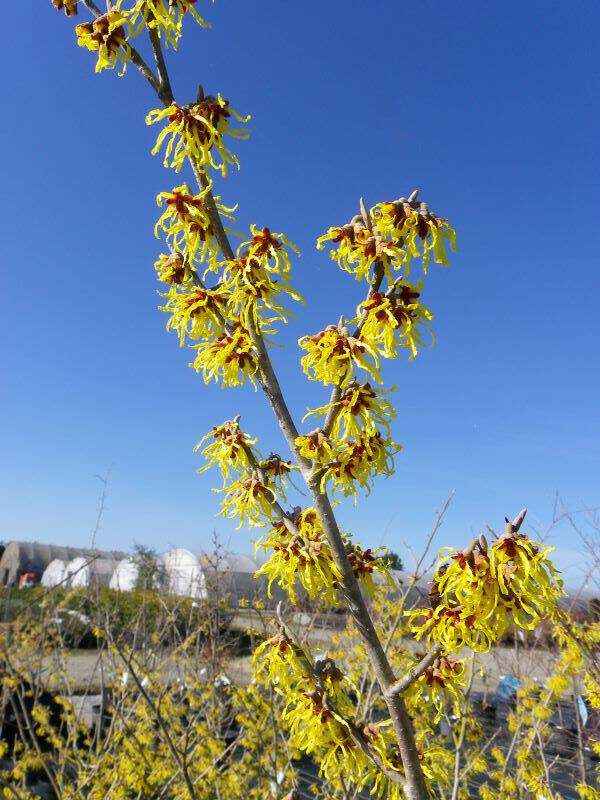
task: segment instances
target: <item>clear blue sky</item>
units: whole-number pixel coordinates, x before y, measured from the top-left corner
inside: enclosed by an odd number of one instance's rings
[[[453,488],[457,494],[438,543],[461,545],[474,533],[527,505],[538,529],[550,518],[557,488],[571,507],[600,505],[598,334],[599,173],[600,109],[598,101],[600,6],[596,3],[384,2],[240,2],[197,3],[215,25],[208,33],[189,23],[180,53],[169,55],[176,97],[189,102],[199,81],[253,115],[251,139],[236,148],[243,166],[221,188],[226,201],[239,201],[239,227],[254,222],[284,231],[304,252],[294,269],[308,304],[285,332],[287,347],[273,354],[296,415],[325,400],[325,393],[301,375],[296,339],[351,311],[360,297],[358,285],[313,248],[317,235],[354,214],[361,194],[371,203],[419,189],[432,207],[454,222],[461,249],[452,270],[433,270],[426,297],[436,316],[437,345],[413,362],[393,363],[384,376],[398,387],[396,437],[405,447],[394,478],[381,482],[364,505],[339,509],[344,523],[368,546],[385,542],[406,557],[405,541],[418,549],[439,505]],[[121,80],[111,71],[95,76],[92,55],[76,47],[71,24],[44,1],[22,0],[5,8],[3,23],[11,42],[1,50],[4,95],[2,220],[3,328],[0,511],[0,537],[88,543],[100,490],[95,475],[112,466],[108,503],[97,543],[112,548],[143,542],[162,550],[171,544],[205,547],[214,527],[234,550],[250,551],[250,534],[216,518],[215,476],[197,476],[193,445],[211,425],[242,411],[246,427],[260,435],[265,450],[284,448],[259,393],[206,388],[186,365],[190,357],[163,328],[152,265],[159,248],[152,232],[155,194],[176,184],[150,151],[157,130],[145,128],[144,116],[156,103],[134,67]],[[577,541],[564,525],[552,535],[568,575],[578,578]]]

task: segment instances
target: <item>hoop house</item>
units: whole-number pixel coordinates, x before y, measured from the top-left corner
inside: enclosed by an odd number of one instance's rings
[[[74,588],[86,588],[92,586],[108,586],[111,578],[120,559],[113,557],[98,556],[100,557],[89,556],[91,557],[78,557],[71,560],[67,565],[66,570],[69,577],[69,584]]]
[[[139,562],[134,558],[123,558],[117,565],[110,579],[109,586],[112,589],[118,591],[132,591],[136,589],[139,575]],[[153,585],[145,588],[153,589],[159,591],[164,588],[162,585],[162,574],[157,575]],[[163,556],[159,556],[156,560],[156,567],[158,572],[163,573],[165,560]]]
[[[174,594],[202,599],[228,598],[231,605],[237,605],[241,599],[251,601],[258,595],[266,600],[266,583],[265,579],[255,580],[254,575],[261,563],[248,555],[236,554],[217,555],[180,548],[175,548],[166,553],[164,563],[167,574],[169,591]]]
[[[0,560],[0,586],[12,586],[18,584],[19,577],[26,573],[34,575],[36,581],[40,581],[46,569],[53,560],[59,559],[67,563],[75,557],[92,552],[82,548],[68,547],[33,542],[11,541],[6,546]]]
[[[168,578],[168,586],[169,592],[176,595],[192,597],[196,599],[206,599],[208,595],[202,567],[203,553],[181,548],[173,548],[165,554],[165,567]]]
[[[48,565],[44,571],[41,579],[41,583],[44,587],[53,588],[66,582],[67,574],[67,564],[68,562],[61,558],[54,558]]]

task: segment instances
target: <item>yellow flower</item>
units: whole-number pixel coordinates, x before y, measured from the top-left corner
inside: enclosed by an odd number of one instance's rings
[[[330,758],[331,748],[343,753],[351,752],[354,748],[348,723],[342,714],[352,715],[354,708],[345,690],[346,686],[351,690],[357,691],[331,658],[322,658],[312,663],[307,654],[283,632],[268,640],[256,650],[254,660],[257,674],[263,678],[267,686],[271,686],[287,700],[283,718],[289,726],[292,746],[309,754],[316,754],[322,770],[327,773],[327,766],[320,756]]]
[[[54,7],[59,11],[64,9],[66,16],[68,17],[77,15],[78,0],[52,0]]]
[[[423,345],[420,326],[428,327],[428,323],[433,319],[432,313],[418,301],[421,287],[404,282],[397,285],[391,295],[385,295],[378,292],[373,293],[370,298],[359,305],[357,319],[353,322],[357,324],[362,320],[361,336],[384,356],[390,358],[397,357],[397,346],[408,348],[413,359],[417,354],[418,348]]]
[[[585,684],[588,697],[593,708],[600,710],[600,682],[596,681],[592,675],[588,673],[584,676]]]
[[[394,262],[402,263],[404,259],[404,253],[394,242],[384,240],[378,232],[367,229],[360,218],[345,226],[331,228],[317,240],[317,249],[323,249],[325,241],[331,241],[338,245],[337,250],[330,250],[330,257],[336,261],[341,268],[355,275],[357,280],[369,277],[372,266],[377,262],[383,266],[387,275],[391,277],[391,271],[390,267]]]
[[[388,585],[393,585],[392,578],[385,557],[388,551],[383,548],[377,548],[375,551],[370,548],[363,550],[360,545],[356,544],[352,545],[347,542],[346,547],[347,556],[355,576],[363,588],[370,597],[374,596],[376,591],[376,587],[372,576],[376,573],[383,578]]]
[[[532,541],[522,534],[503,535],[493,543],[490,549],[490,570],[497,580],[501,597],[515,607],[515,622],[522,627],[531,627],[536,624],[527,619],[527,615],[536,619],[548,609],[554,606],[562,585],[554,567],[548,556],[554,549]]]
[[[249,475],[233,481],[230,485],[216,491],[225,495],[222,501],[222,510],[218,515],[232,519],[239,519],[238,529],[247,522],[250,526],[261,527],[276,517],[273,507],[276,497],[271,488],[255,475]]]
[[[352,749],[354,746],[349,734],[348,724],[333,708],[329,703],[326,694],[318,690],[312,690],[293,696],[282,716],[290,731],[290,735],[295,745],[304,752],[310,755],[320,748],[325,748],[328,752],[333,748]]]
[[[326,464],[321,480],[321,490],[324,491],[327,483],[332,482],[332,492],[340,491],[346,496],[352,495],[357,496],[357,486],[365,488],[369,494],[375,475],[391,476],[394,471],[394,455],[402,449],[401,445],[389,439],[384,439],[380,432],[372,429],[366,429],[356,438],[342,440],[333,460]]]
[[[294,690],[299,683],[307,682],[311,674],[310,663],[302,650],[297,647],[283,632],[266,640],[255,649],[253,656],[256,676],[262,678],[268,687],[270,685],[286,692]]]
[[[332,437],[345,439],[351,436],[359,436],[366,427],[374,428],[379,425],[383,427],[389,438],[390,422],[397,416],[396,411],[393,407],[385,398],[386,392],[374,389],[368,382],[361,384],[355,381],[351,381],[341,395],[338,401],[310,411],[303,418],[303,422],[311,415],[321,415],[325,416],[331,412],[335,414],[331,431]],[[302,452],[308,458],[315,458],[306,453]]]
[[[176,330],[179,336],[180,346],[184,345],[186,337],[196,340],[202,338],[208,338],[214,335],[223,336],[229,295],[225,289],[219,286],[214,289],[205,289],[192,284],[183,291],[178,291],[176,287],[172,288],[169,293],[162,295],[167,299],[167,303],[159,309],[171,315],[167,323],[167,330]]]
[[[247,322],[250,318],[257,323],[259,319],[259,311],[271,312],[275,315],[267,321],[272,322],[277,319],[285,321],[293,314],[282,304],[281,298],[286,296],[302,302],[302,296],[291,287],[287,280],[279,281],[274,280],[262,261],[248,253],[233,260],[226,261],[222,275],[222,281],[231,293],[230,307],[233,313],[240,314],[243,320]]]
[[[268,592],[271,597],[271,586],[275,582],[289,594],[292,604],[297,602],[297,581],[301,584],[312,599],[320,598],[324,602],[336,606],[339,602],[338,588],[342,578],[335,565],[319,518],[314,508],[308,508],[295,514],[293,520],[297,533],[292,533],[283,521],[278,521],[270,531],[258,541],[256,546],[267,552],[272,551],[270,558],[257,572],[257,576],[264,575],[269,579]]]
[[[160,37],[164,34],[166,43],[176,48],[182,31],[183,20],[188,12],[203,28],[211,26],[201,17],[195,7],[196,0],[138,0],[129,13],[132,31],[132,35],[138,35],[144,26],[156,29]]]
[[[336,606],[340,604],[341,575],[333,559],[319,516],[313,507],[294,513],[291,526],[282,520],[278,521],[268,533],[257,541],[256,547],[272,554],[269,559],[256,574],[268,576],[270,596],[271,586],[275,582],[289,594],[292,603],[296,604],[298,583],[305,589],[311,599],[318,599],[326,605]],[[385,561],[379,551],[363,550],[358,544],[352,545],[347,535],[344,536],[347,554],[355,576],[368,595],[373,596],[375,589],[373,576],[376,571],[387,581],[391,580]]]
[[[322,249],[328,240],[337,246],[330,252],[330,256],[343,269],[355,275],[357,280],[370,277],[372,267],[377,264],[380,270],[392,281],[393,271],[402,270],[408,276],[411,260],[421,256],[425,273],[432,255],[437,263],[447,265],[448,261],[445,246],[447,240],[455,250],[456,242],[455,232],[446,221],[431,213],[424,203],[402,199],[394,202],[379,203],[371,209],[369,226],[360,214],[355,217],[346,225],[331,228],[317,240],[317,248]]]
[[[445,710],[449,698],[451,700],[454,714],[458,716],[460,710],[461,688],[466,685],[466,665],[464,661],[458,661],[446,656],[440,656],[419,677],[411,688],[411,699],[413,703],[417,703],[422,699],[429,699],[436,708],[435,722],[439,721]]]
[[[258,468],[268,479],[270,484],[278,488],[280,495],[285,498],[285,491],[291,481],[291,473],[299,468],[290,461],[283,460],[280,455],[272,453],[265,459],[258,461]]]
[[[207,464],[198,470],[200,474],[216,464],[219,466],[224,479],[228,479],[232,472],[243,473],[248,472],[258,455],[253,446],[259,440],[251,438],[240,429],[238,419],[223,422],[220,426],[214,426],[211,431],[202,438],[194,448],[194,452],[198,452],[207,440],[213,440],[201,451],[201,455],[207,460]]]
[[[582,800],[600,800],[600,789],[594,786],[580,783],[575,787],[581,799]]]
[[[435,610],[429,609],[416,609],[407,613],[410,618],[412,632],[417,641],[426,635],[429,646],[440,645],[445,652],[457,652],[463,647],[469,647],[478,652],[486,651],[504,632],[508,626],[509,620],[502,627],[499,636],[497,630],[493,630],[484,620],[478,620],[477,615],[459,606],[451,607],[440,605]],[[419,625],[417,621],[421,616],[423,620]]]
[[[155,267],[158,279],[165,284],[172,286],[180,286],[188,282],[195,275],[195,271],[191,265],[188,257],[183,253],[177,250],[175,250],[168,255],[163,253],[159,257],[155,263]]]
[[[197,195],[192,195],[186,183],[168,192],[161,192],[157,197],[158,207],[166,206],[155,226],[155,234],[158,239],[161,229],[166,235],[166,241],[174,249],[185,249],[188,258],[192,261],[197,258],[201,261],[217,258],[218,247],[204,201],[204,192]],[[233,221],[232,213],[236,208],[229,208],[220,203],[219,197],[215,198],[217,209],[222,217]]]
[[[405,266],[405,278],[409,274],[411,259],[422,257],[424,273],[432,256],[435,262],[444,265],[449,265],[445,244],[449,243],[452,250],[456,250],[456,233],[447,221],[431,213],[425,204],[416,201],[397,200],[399,201],[379,203],[371,209],[371,215],[374,221],[374,227],[382,237],[390,238],[403,252],[403,262]]]
[[[295,441],[299,454],[309,460],[324,464],[330,461],[335,456],[330,441],[320,428],[308,434],[297,437]]]
[[[257,370],[254,347],[246,328],[239,322],[235,322],[228,331],[215,340],[204,342],[194,346],[197,351],[197,357],[191,365],[197,372],[202,372],[204,380],[207,384],[213,380],[217,381],[221,380],[223,387],[242,385],[249,379],[256,386],[254,378]]]
[[[329,325],[326,329],[312,336],[304,336],[299,341],[300,347],[308,352],[300,361],[310,380],[321,381],[324,385],[337,384],[345,387],[352,378],[356,368],[362,368],[377,382],[381,383],[379,372],[379,357],[374,348],[361,339],[349,335],[347,329]]]
[[[98,54],[98,58],[96,66],[96,73],[106,68],[114,68],[118,59],[123,63],[123,73],[131,53],[127,38],[126,26],[127,22],[125,15],[120,11],[121,0],[119,0],[113,9],[96,18],[91,22],[79,24],[75,29],[78,45]]]
[[[288,248],[299,254],[299,250],[281,233],[273,234],[268,226],[261,229],[251,224],[251,238],[243,242],[238,246],[238,255],[247,250],[247,255],[258,260],[268,270],[283,275],[291,270]]]
[[[173,166],[178,173],[187,158],[192,159],[197,167],[204,169],[213,168],[226,175],[228,163],[239,167],[239,160],[225,145],[223,139],[225,134],[238,139],[248,138],[249,133],[246,128],[235,129],[230,127],[230,117],[234,117],[242,123],[246,123],[250,117],[242,117],[230,107],[228,103],[220,95],[216,98],[210,95],[198,103],[182,106],[174,103],[165,109],[157,109],[150,112],[146,118],[148,126],[165,119],[167,123],[159,135],[151,154],[157,154],[167,139],[164,161],[166,167]],[[215,150],[219,155],[219,160],[214,157]]]

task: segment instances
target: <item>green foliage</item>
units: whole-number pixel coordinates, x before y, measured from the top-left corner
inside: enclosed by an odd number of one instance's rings
[[[132,559],[136,565],[138,570],[135,585],[136,591],[165,591],[167,587],[167,575],[165,567],[160,561],[159,556],[156,550],[141,544],[136,544],[134,548],[134,554]]]
[[[210,601],[195,601],[190,598],[166,595],[148,591],[119,592],[108,588],[86,589],[55,588],[50,591],[40,586],[19,590],[0,588],[0,622],[13,622],[27,615],[39,618],[51,612],[51,619],[60,628],[64,643],[68,646],[80,647],[93,645],[96,639],[91,632],[94,627],[104,628],[109,620],[111,633],[115,640],[140,646],[152,640],[166,646],[176,645],[193,632],[200,631],[201,635],[207,637],[211,632],[204,629],[212,609]],[[232,616],[222,606],[219,616],[220,634],[228,630]]]
[[[404,565],[401,557],[394,551],[389,551],[387,555],[388,567],[389,569],[401,571],[404,570]]]

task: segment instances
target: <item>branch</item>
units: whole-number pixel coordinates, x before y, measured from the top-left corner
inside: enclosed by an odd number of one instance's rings
[[[165,106],[171,105],[174,101],[170,80],[160,41],[159,35],[156,28],[147,27],[157,67],[159,79],[159,88],[157,91],[159,97]]]
[[[436,648],[435,650],[427,654],[412,668],[408,672],[404,677],[396,681],[386,692],[387,697],[392,698],[408,689],[435,661],[441,655],[441,648]]]

